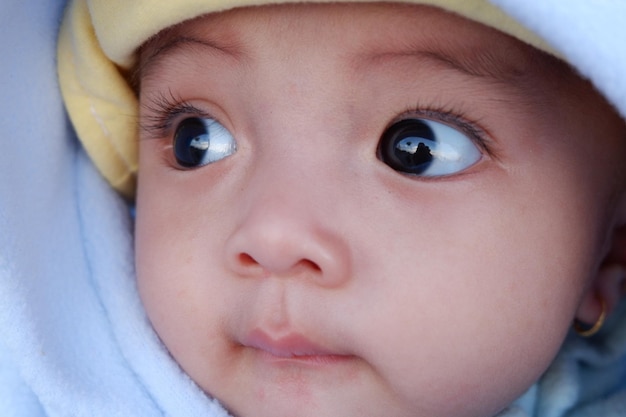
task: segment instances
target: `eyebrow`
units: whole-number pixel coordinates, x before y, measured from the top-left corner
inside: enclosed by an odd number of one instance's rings
[[[359,59],[359,61],[373,62],[391,60],[398,58],[413,58],[423,60],[471,77],[502,83],[509,83],[514,79],[520,79],[527,71],[529,63],[517,58],[517,62],[505,59],[488,48],[474,49],[474,53],[470,55],[467,51],[460,54],[439,49],[426,49],[422,46],[413,47],[409,46],[405,49],[371,54]],[[158,70],[163,61],[173,54],[182,53],[188,49],[199,47],[209,53],[239,59],[244,55],[241,49],[232,44],[228,46],[211,39],[200,39],[189,36],[176,36],[155,48],[153,48],[147,56],[141,60],[133,75],[134,86],[138,87],[141,79]],[[150,50],[150,42],[144,49]],[[158,39],[154,41],[158,46]]]
[[[133,78],[135,82],[132,84],[139,86],[139,82],[141,78],[148,75],[159,68],[162,63],[167,57],[184,49],[199,47],[210,53],[238,58],[242,53],[235,46],[228,46],[221,44],[214,40],[200,39],[188,36],[177,36],[155,48],[151,48],[152,43],[159,41],[151,41],[143,47],[139,55],[142,56],[145,49],[151,51],[147,56],[143,57],[139,60],[139,64],[135,69]]]
[[[490,50],[486,49],[477,50],[471,57],[467,52],[462,54],[454,54],[441,50],[434,50],[415,48],[401,51],[386,52],[372,55],[368,58],[374,61],[384,61],[388,59],[392,60],[396,58],[413,58],[423,60],[445,68],[450,69],[468,76],[502,82],[509,82],[513,79],[518,79],[527,73],[528,61],[516,60],[519,62],[511,62],[511,60],[507,60]]]

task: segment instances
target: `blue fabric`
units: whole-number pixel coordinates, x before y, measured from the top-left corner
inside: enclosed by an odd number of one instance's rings
[[[127,206],[100,178],[76,141],[64,112],[57,85],[55,60],[56,36],[64,1],[36,1],[4,0],[0,5],[0,25],[4,33],[0,40],[0,128],[3,148],[0,157],[0,416],[160,416],[225,415],[219,406],[200,391],[169,357],[150,328],[140,306],[134,285],[131,226]]]

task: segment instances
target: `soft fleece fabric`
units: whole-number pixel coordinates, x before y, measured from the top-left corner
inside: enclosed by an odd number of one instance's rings
[[[78,143],[64,113],[55,75],[55,42],[63,0],[0,1],[0,26],[5,34],[0,38],[0,130],[3,144],[0,154],[0,417],[60,416],[123,417],[134,416],[227,416],[217,402],[205,396],[169,357],[149,325],[140,304],[134,282],[131,222],[126,204],[101,177]],[[513,417],[614,417],[626,415],[626,307],[622,306],[598,336],[587,340],[571,335],[544,378],[500,416]],[[626,117],[626,48],[622,45],[626,35],[626,2],[619,0],[590,1],[586,0],[492,0],[545,39],[592,81]]]

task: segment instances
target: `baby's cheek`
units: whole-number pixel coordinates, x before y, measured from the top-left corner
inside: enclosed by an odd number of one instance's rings
[[[415,226],[419,230],[436,230],[423,242],[395,247],[393,259],[407,261],[378,267],[373,276],[391,276],[387,286],[371,293],[386,296],[372,299],[365,304],[376,307],[364,311],[355,332],[373,337],[364,342],[364,356],[410,409],[425,410],[424,415],[481,417],[492,415],[520,396],[541,376],[556,354],[569,328],[581,289],[591,262],[589,236],[575,236],[567,232],[573,228],[569,221],[555,222],[552,216],[525,208],[516,212],[514,207],[525,207],[510,197],[493,196],[489,199],[478,197],[475,201],[465,200],[458,210],[448,210],[441,225]],[[472,213],[471,223],[467,221],[467,212]],[[364,301],[368,294],[357,297]],[[492,203],[498,197],[501,204]]]
[[[500,319],[489,314],[466,315],[470,308],[456,309],[451,299],[448,312],[441,312],[440,317],[431,317],[431,324],[420,321],[406,324],[396,333],[388,326],[377,327],[376,333],[381,339],[375,348],[381,356],[372,360],[373,367],[382,371],[382,378],[388,382],[408,409],[424,410],[424,415],[442,416],[481,417],[492,415],[519,397],[538,379],[548,366],[558,350],[561,340],[560,335],[546,335],[528,328],[536,324],[528,320],[513,321]],[[494,305],[494,315],[498,314],[497,305]],[[407,311],[405,315],[410,316],[412,311]]]

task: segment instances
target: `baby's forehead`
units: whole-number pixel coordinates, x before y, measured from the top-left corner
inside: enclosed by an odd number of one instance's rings
[[[311,49],[318,48],[333,49],[356,64],[400,56],[421,56],[433,59],[473,75],[505,79],[525,73],[545,54],[528,45],[494,29],[434,7],[414,5],[346,4],[309,5],[269,6],[239,9],[207,15],[170,27],[149,41],[142,49],[142,59],[148,63],[161,54],[188,53],[204,45],[233,56],[245,58],[256,56],[261,42],[267,42],[267,38],[257,38],[259,29],[274,35],[272,42],[281,43],[289,42],[291,38],[299,40],[291,47]]]

